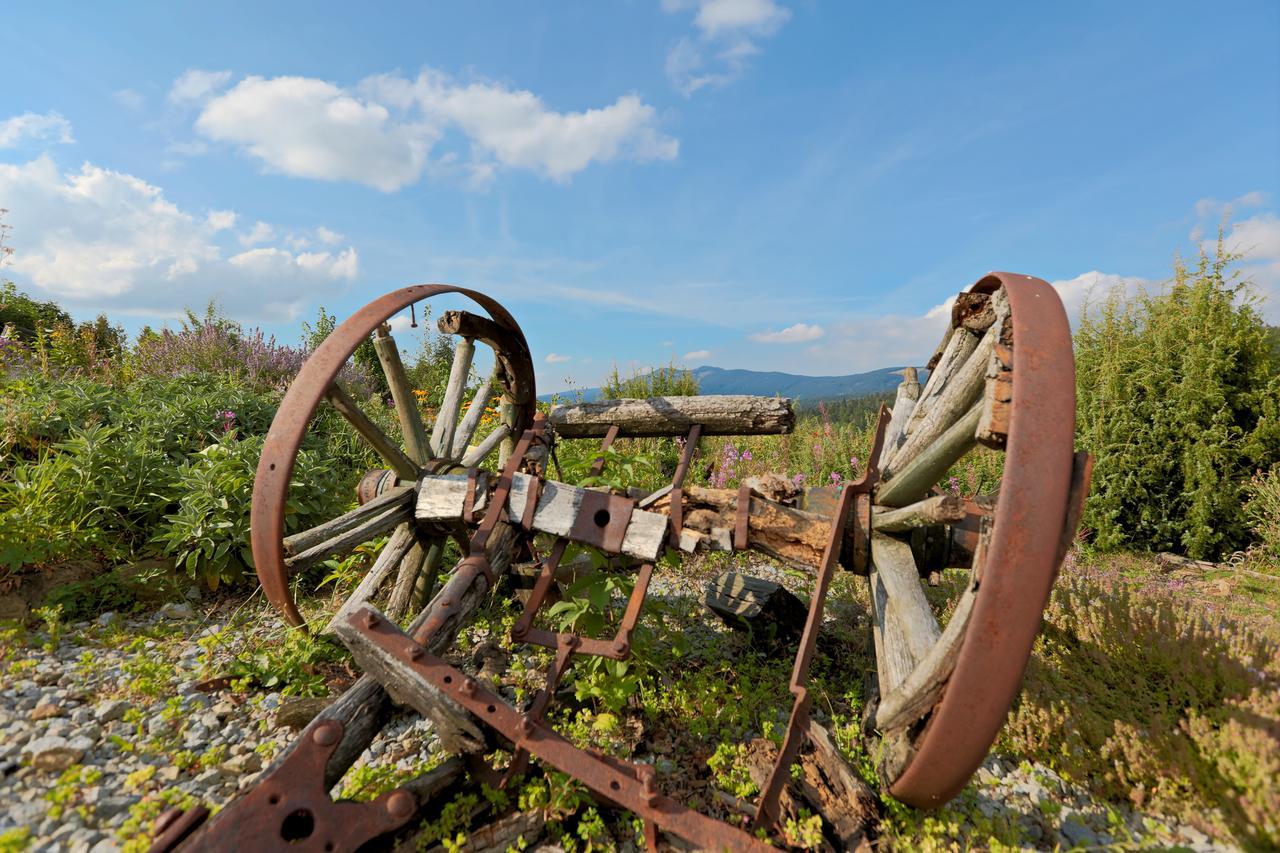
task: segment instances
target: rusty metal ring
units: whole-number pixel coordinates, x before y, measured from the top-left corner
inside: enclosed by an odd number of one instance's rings
[[[914,754],[905,770],[889,786],[890,793],[901,801],[920,808],[934,808],[955,797],[985,758],[1019,689],[1059,564],[1059,535],[1067,521],[1072,470],[1075,415],[1075,376],[1070,327],[1058,293],[1044,280],[1018,274],[993,271],[970,288],[973,292],[990,293],[1004,285],[1011,308],[1014,346],[1013,401],[999,499],[995,509],[993,533],[983,568],[981,588],[944,696],[914,744]]]
[[[403,287],[367,304],[339,326],[311,354],[285,394],[265,440],[255,479],[251,513],[251,543],[256,571],[268,599],[293,626],[305,622],[290,595],[282,545],[285,527],[285,508],[294,462],[308,425],[318,405],[339,372],[361,342],[394,314],[421,300],[444,294],[461,294],[481,306],[498,325],[513,335],[519,351],[504,354],[516,375],[511,377],[513,386],[530,389],[526,399],[512,401],[517,405],[515,433],[519,434],[532,423],[536,400],[533,365],[525,338],[514,318],[496,301],[478,292],[450,285],[432,284]]]

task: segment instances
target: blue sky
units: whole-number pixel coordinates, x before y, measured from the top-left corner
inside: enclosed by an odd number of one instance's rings
[[[541,391],[595,383],[608,367],[679,362],[833,375],[920,360],[938,338],[944,301],[992,268],[1029,273],[1055,282],[1074,311],[1090,286],[1133,286],[1166,278],[1175,253],[1191,254],[1228,214],[1231,247],[1250,250],[1247,271],[1272,298],[1265,313],[1280,323],[1280,5],[1273,3],[882,4],[769,0],[634,0],[620,3],[355,5],[347,4],[24,4],[6,11],[0,131],[0,207],[7,207],[14,255],[3,275],[85,317],[103,309],[132,330],[217,298],[228,312],[292,342],[321,303],[342,317],[380,293],[411,282],[446,281],[491,292],[518,317],[536,354]]]

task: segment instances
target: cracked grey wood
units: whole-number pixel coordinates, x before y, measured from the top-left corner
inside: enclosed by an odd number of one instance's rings
[[[454,434],[458,424],[458,415],[475,351],[474,340],[463,338],[456,343],[448,380],[440,409],[437,415],[431,438],[431,449],[437,457],[449,455],[452,447]]]
[[[331,619],[324,630],[325,634],[335,634],[339,624],[345,621],[349,614],[368,602],[416,544],[416,537],[412,523],[403,523],[397,527],[370,569],[361,580],[355,589]]]
[[[906,425],[909,421],[921,392],[917,369],[908,366],[903,372],[904,377],[897,389],[890,422],[886,430],[882,451],[877,464],[883,470],[902,440]]]
[[[566,438],[604,437],[611,425],[620,426],[622,435],[640,437],[667,436],[686,436],[693,424],[701,424],[703,436],[779,434],[790,433],[794,427],[795,418],[790,399],[740,395],[699,395],[609,400],[554,407],[548,415],[548,422],[559,436]]]
[[[882,696],[887,696],[908,677],[919,661],[923,660],[940,636],[940,631],[924,592],[909,544],[892,537],[873,533],[871,545],[871,569],[869,577],[872,593],[872,606],[875,625],[880,635],[877,645],[878,678]]]
[[[494,388],[496,387],[497,365],[494,370],[474,395],[470,407],[458,427],[453,440],[450,453],[451,458],[459,459],[466,455],[470,442],[476,431],[485,411],[491,402]]]
[[[301,571],[327,559],[347,554],[360,544],[371,540],[394,528],[399,524],[412,518],[412,499],[385,507],[376,514],[318,544],[285,559],[284,563],[291,573]]]
[[[934,442],[904,466],[902,470],[880,486],[876,494],[877,504],[892,507],[902,507],[921,499],[935,486],[946,471],[977,444],[976,432],[982,408],[982,401],[978,400],[968,411]]]
[[[877,531],[887,533],[903,533],[915,528],[959,522],[965,517],[965,510],[961,499],[954,495],[936,495],[901,508],[875,506],[872,518],[872,527]]]
[[[400,424],[406,452],[419,466],[434,458],[412,387],[408,380],[398,349],[385,323],[376,330],[373,341],[375,350],[388,383]]]

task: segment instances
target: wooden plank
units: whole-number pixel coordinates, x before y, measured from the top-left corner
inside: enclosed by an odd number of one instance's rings
[[[351,613],[363,606],[372,598],[390,575],[404,560],[416,543],[416,537],[412,523],[402,523],[397,527],[370,569],[351,594],[327,624],[323,633],[335,635],[339,625],[344,622]]]
[[[398,349],[387,325],[383,324],[376,331],[374,337],[374,347],[387,380],[400,423],[407,455],[420,466],[433,458],[430,445],[416,400],[406,374]]]
[[[872,526],[877,531],[887,533],[903,533],[915,528],[959,522],[965,518],[966,512],[963,501],[956,495],[937,495],[901,508],[875,507],[872,518]]]
[[[940,631],[924,593],[909,544],[888,536],[873,533],[871,548],[871,570],[870,577],[874,617],[882,630],[878,662],[881,696],[887,696],[908,677],[918,662],[924,658],[940,636]]]
[[[722,572],[708,584],[702,597],[703,604],[732,628],[750,630],[754,638],[766,643],[798,639],[803,629],[807,615],[807,607],[802,601],[780,584],[738,572]]]
[[[356,401],[336,382],[331,385],[326,394],[326,399],[351,425],[356,431],[390,466],[402,479],[416,480],[419,472],[418,465],[362,411]]]
[[[390,489],[367,503],[357,507],[342,515],[311,528],[288,536],[283,541],[284,553],[288,556],[297,555],[334,537],[349,532],[383,513],[387,509],[399,506],[411,506],[414,501],[414,487],[404,486]]]
[[[917,369],[908,366],[903,372],[904,379],[898,385],[890,423],[886,430],[882,451],[878,461],[879,468],[884,469],[890,458],[902,441],[906,425],[909,421],[921,392]]]
[[[454,437],[449,455],[456,459],[462,458],[466,453],[470,442],[477,429],[485,411],[492,398],[498,368],[495,363],[495,369],[476,392],[466,414],[458,427]]]
[[[701,395],[693,396],[606,400],[574,405],[557,406],[548,414],[548,422],[562,438],[587,438],[604,436],[611,425],[620,426],[622,435],[635,437],[686,436],[693,424],[702,424],[702,435],[749,435],[790,433],[794,429],[795,417],[790,399],[739,395]]]
[[[427,553],[425,546],[421,541],[415,541],[411,548],[400,561],[395,581],[386,608],[387,616],[398,624],[408,610],[420,574],[423,569]]]
[[[431,438],[431,449],[436,456],[449,456],[452,447],[454,434],[458,424],[458,414],[467,381],[469,377],[475,346],[472,340],[464,338],[457,342],[443,400],[435,421]]]
[[[977,444],[975,433],[983,405],[978,400],[964,416],[957,421],[931,445],[920,453],[890,479],[881,485],[876,494],[876,502],[887,507],[903,507],[924,497],[952,465]]]

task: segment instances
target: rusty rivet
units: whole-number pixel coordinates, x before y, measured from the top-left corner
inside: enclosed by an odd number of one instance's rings
[[[523,618],[512,627],[511,634],[513,638],[521,638],[528,634],[529,628],[528,624]]]
[[[392,817],[401,820],[406,819],[412,815],[417,807],[416,799],[407,792],[398,790],[390,795],[386,803],[386,810]]]
[[[313,739],[315,743],[323,747],[334,745],[338,742],[339,734],[337,727],[326,724],[317,728],[313,735]]]
[[[372,612],[367,612],[364,618],[364,623],[367,628],[372,629],[377,627],[380,621],[378,615]]]
[[[614,642],[613,647],[614,652],[619,655],[626,655],[629,651],[629,643],[624,640],[618,640]]]
[[[518,728],[522,736],[528,737],[531,736],[534,730],[534,723],[526,717],[520,720]]]
[[[418,661],[422,659],[425,653],[421,646],[415,644],[411,646],[408,652],[408,657],[413,661]]]
[[[565,633],[560,635],[560,640],[564,646],[570,649],[574,649],[578,648],[581,642],[579,637],[575,635]]]
[[[440,603],[440,609],[445,609],[452,608],[453,604],[452,600],[446,599]]]
[[[461,693],[465,696],[472,696],[475,692],[477,687],[477,683],[475,679],[471,677],[466,677],[461,686]]]

